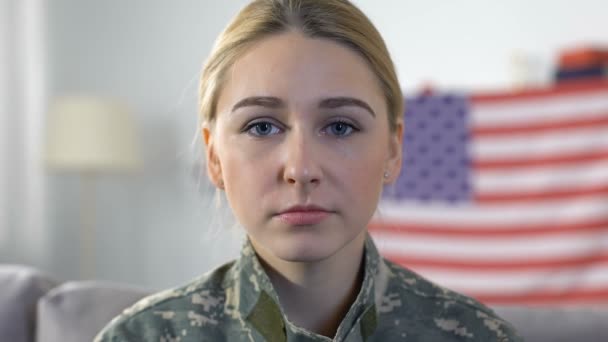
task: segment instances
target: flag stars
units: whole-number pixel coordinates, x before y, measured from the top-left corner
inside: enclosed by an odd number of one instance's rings
[[[450,106],[455,101],[454,96],[447,94],[449,95],[444,95],[441,99],[446,106]]]
[[[406,100],[406,104],[409,103],[410,103],[410,105],[422,105],[426,103],[427,97],[427,96],[422,95],[424,96],[420,96],[413,98],[411,103],[410,102]],[[409,113],[412,114],[418,113],[415,111],[413,111]]]
[[[446,177],[449,179],[453,179],[457,178],[457,172],[454,170],[448,170],[446,174]]]
[[[464,187],[460,185],[469,183],[471,163],[468,154],[467,144],[469,140],[467,108],[468,104],[466,98],[456,95],[426,95],[407,99],[406,104],[404,142],[404,161],[401,173],[394,185],[388,187],[383,194],[385,198],[400,199],[409,199],[429,201],[442,201],[451,203],[470,199],[470,186]]]

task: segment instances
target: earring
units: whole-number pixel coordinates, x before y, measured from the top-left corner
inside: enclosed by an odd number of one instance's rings
[[[385,179],[388,179],[390,175],[388,171],[385,171],[383,176],[384,176]]]

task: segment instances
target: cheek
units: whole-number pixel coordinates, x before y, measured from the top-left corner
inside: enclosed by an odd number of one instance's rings
[[[266,194],[271,188],[269,182],[272,182],[276,167],[276,156],[271,153],[264,153],[263,149],[257,148],[252,144],[240,139],[228,139],[222,143],[222,149],[220,152],[220,158],[225,186],[225,191],[230,205],[237,215],[237,216],[247,220],[251,211],[263,203],[264,198]]]
[[[386,152],[380,144],[373,146],[369,144],[365,146],[361,146],[355,151],[345,151],[342,158],[337,162],[333,164],[336,171],[336,176],[340,179],[343,186],[351,194],[346,194],[357,201],[372,202],[376,202],[382,189],[385,160],[386,160]],[[348,156],[352,153],[352,157]]]
[[[374,160],[373,162],[371,161],[358,163],[357,167],[352,167],[347,176],[351,189],[357,194],[352,194],[360,198],[376,198],[376,195],[381,191],[383,169],[377,166],[382,162]]]
[[[267,164],[268,154],[262,153],[262,149],[255,148],[255,144],[249,142],[237,135],[225,138],[221,140],[221,148],[219,152],[223,172],[226,178],[234,182],[234,184],[250,180],[251,174],[257,172]]]
[[[221,160],[223,173],[227,192],[241,192],[245,195],[256,183],[251,180],[256,178],[256,173],[262,169],[262,165],[254,159],[249,156],[240,149],[231,149],[229,153],[224,153]]]

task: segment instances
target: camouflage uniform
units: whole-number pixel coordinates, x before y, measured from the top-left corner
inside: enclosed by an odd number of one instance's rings
[[[95,342],[154,341],[164,342],[175,341],[268,341],[272,342],[321,341],[332,340],[296,326],[287,319],[278,303],[278,297],[268,277],[262,268],[250,242],[246,241],[239,259],[226,264],[200,277],[188,285],[145,298],[114,319],[96,338]],[[510,324],[497,317],[491,310],[470,298],[458,294],[433,284],[410,271],[381,258],[369,234],[365,244],[365,270],[363,284],[356,300],[340,324],[333,341],[431,341],[435,342],[448,341],[521,341]]]

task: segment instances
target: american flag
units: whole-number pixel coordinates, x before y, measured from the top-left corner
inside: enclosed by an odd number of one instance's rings
[[[589,83],[578,83],[518,92],[476,95],[454,94],[422,95],[406,99],[403,169],[395,185],[385,189],[378,212],[370,227],[371,234],[386,257],[438,283],[493,305],[518,304],[535,305],[608,304],[608,80]]]

